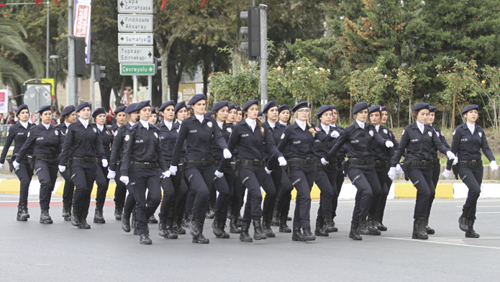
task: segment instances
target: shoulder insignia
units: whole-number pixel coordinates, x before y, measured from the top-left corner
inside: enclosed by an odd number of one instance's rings
[[[402,135],[404,135],[405,131],[403,128]]]
[[[115,137],[117,135],[118,131],[114,131],[113,134]]]
[[[482,132],[477,133],[479,134],[479,137],[482,137]]]
[[[7,132],[6,136],[9,136],[9,132]]]
[[[281,135],[281,139],[284,139],[285,135],[284,133]]]
[[[370,136],[372,136],[373,138],[374,134],[373,130],[370,130],[369,132]]]
[[[428,134],[431,138],[432,136],[432,132],[430,131],[429,130]]]
[[[131,140],[130,139],[130,135],[128,134],[126,135],[124,140],[127,141]]]
[[[57,137],[59,134],[58,130],[56,129],[54,132]]]
[[[388,134],[388,130],[387,129],[383,129],[383,132],[386,134]]]
[[[97,132],[96,128],[93,128],[93,130],[96,134]]]
[[[28,132],[27,137],[30,137],[30,132]]]
[[[68,132],[68,127],[66,130],[66,135]]]
[[[208,121],[207,124],[208,127],[212,128],[212,122],[210,121]]]
[[[158,138],[158,136],[157,132],[154,132],[155,137]]]
[[[227,130],[229,133],[232,133],[232,128],[228,127]]]
[[[318,127],[315,127],[315,129],[318,133],[319,132],[322,130]]]
[[[453,132],[453,135],[455,135],[456,131],[455,129]]]

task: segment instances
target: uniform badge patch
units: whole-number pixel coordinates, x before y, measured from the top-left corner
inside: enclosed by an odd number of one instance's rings
[[[54,132],[57,137],[59,134],[58,130],[55,130]]]
[[[230,133],[232,133],[232,128],[227,128],[227,131]]]
[[[281,135],[281,139],[284,139],[285,135],[284,133]]]
[[[68,129],[67,128],[65,133],[67,134],[68,133]]]
[[[479,134],[479,137],[482,137],[482,132],[477,133]]]
[[[154,134],[157,139],[158,137],[158,135],[155,131]]]
[[[9,132],[7,132],[6,136],[9,136]]]
[[[454,130],[453,133],[454,136],[456,131],[456,130]]]
[[[124,140],[127,141],[131,140],[130,139],[130,136],[128,134],[126,135]]]
[[[208,123],[207,121],[207,126],[211,128],[212,128],[212,123],[210,120]]]
[[[388,133],[387,129],[385,129],[382,131],[386,134],[388,134]]]
[[[405,131],[403,128],[402,135],[404,135]]]
[[[373,130],[370,130],[369,132],[370,136],[372,136],[373,138],[374,134]]]
[[[318,133],[319,132],[322,130],[318,127],[315,127],[315,129]]]
[[[30,132],[28,132],[27,137],[30,137]]]
[[[96,134],[97,132],[96,128],[93,128],[93,130]]]
[[[116,131],[112,134],[115,136],[117,135],[118,131]]]
[[[428,134],[431,138],[432,136],[432,132],[428,132]]]

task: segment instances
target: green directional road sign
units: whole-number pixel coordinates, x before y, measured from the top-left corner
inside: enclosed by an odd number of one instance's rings
[[[151,75],[155,75],[155,65],[153,64],[120,64],[120,75],[126,76],[137,75],[147,76]]]

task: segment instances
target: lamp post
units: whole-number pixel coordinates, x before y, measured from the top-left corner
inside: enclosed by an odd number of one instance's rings
[[[54,60],[54,98],[53,105],[54,103],[56,113],[59,113],[57,95],[57,81],[58,63],[58,59],[61,58],[57,55],[51,55],[50,58]]]

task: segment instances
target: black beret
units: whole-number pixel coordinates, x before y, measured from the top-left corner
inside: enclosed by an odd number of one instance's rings
[[[186,108],[187,110],[187,106],[185,102],[183,101],[180,102],[176,104],[174,110],[176,115],[182,108]]]
[[[419,102],[421,103],[418,103],[414,106],[412,107],[412,111],[419,111],[423,109],[429,109],[429,104],[424,102]]]
[[[135,111],[139,111],[143,108],[149,106],[149,107],[151,106],[150,101],[151,100],[144,100],[146,101],[142,101],[138,103],[135,109]]]
[[[102,114],[106,114],[106,113],[105,109],[101,107],[101,108],[96,109],[92,114],[92,117],[95,119],[98,115]]]
[[[369,108],[369,114],[373,113],[374,112],[381,112],[382,110],[381,106],[379,105],[375,105]]]
[[[250,100],[246,102],[243,107],[243,111],[247,111],[249,107],[255,104],[258,105],[259,101],[257,100]]]
[[[235,107],[237,111],[242,111],[242,108],[239,106],[237,106]]]
[[[228,107],[228,111],[231,111],[232,109],[236,109],[236,105],[234,104],[229,104]]]
[[[302,108],[309,107],[309,103],[306,101],[301,101],[303,102],[299,102],[293,107],[292,111],[295,112],[300,109]]]
[[[331,111],[333,108],[334,107],[329,105],[325,105],[321,107],[320,107],[317,113],[316,114],[316,115],[318,118],[322,116],[322,114],[326,112],[327,111]]]
[[[337,107],[335,105],[331,105],[333,111],[333,109],[334,109],[338,111]]]
[[[212,116],[213,115],[213,111],[207,111],[204,116],[207,118]]]
[[[17,110],[16,116],[23,110],[25,109],[28,110],[29,113],[29,109],[27,105],[25,104],[23,104],[19,106]]]
[[[278,109],[279,114],[280,113],[285,110],[291,111],[289,105],[285,104],[281,105]]]
[[[258,112],[258,117],[262,117],[263,116],[263,112],[261,111]]]
[[[74,105],[70,105],[66,107],[62,110],[61,116],[66,116],[70,114],[75,111],[76,111],[76,109]]]
[[[381,111],[387,111],[387,106],[381,106]]]
[[[269,109],[274,108],[272,107],[277,107],[277,102],[273,100],[274,101],[270,101],[264,106],[263,111],[263,113],[267,113]]]
[[[129,106],[125,109],[125,113],[130,114],[136,111],[136,109],[137,103],[131,103],[133,104],[129,104]]]
[[[155,107],[152,107],[151,110],[151,114],[157,114],[158,113]]]
[[[360,102],[356,104],[353,108],[352,114],[355,114],[365,109],[369,109],[368,104],[365,102]]]
[[[118,107],[117,107],[114,112],[114,114],[117,114],[121,112],[125,112],[125,110],[127,107],[123,105]]]
[[[203,94],[197,94],[193,96],[188,103],[188,105],[193,105],[199,101],[202,100],[207,100],[206,96]]]
[[[87,107],[90,109],[91,106],[90,103],[86,102],[81,102],[83,103],[80,103],[76,109],[76,111],[77,113],[83,109]]]
[[[435,112],[436,110],[436,106],[429,106],[429,111],[431,112]]]
[[[213,106],[212,111],[214,112],[218,111],[224,107],[229,106],[228,101],[220,101],[218,102]]]
[[[471,104],[471,105],[466,106],[462,112],[462,115],[466,114],[468,111],[475,110],[479,110],[479,109],[478,105],[474,104]]]
[[[162,104],[159,109],[159,112],[163,112],[167,107],[171,105],[174,106],[175,109],[175,102],[173,100],[169,100],[171,101],[168,101]]]
[[[52,111],[52,110],[50,105],[44,105],[46,106],[42,106],[37,112],[37,113],[41,114],[46,111]]]

